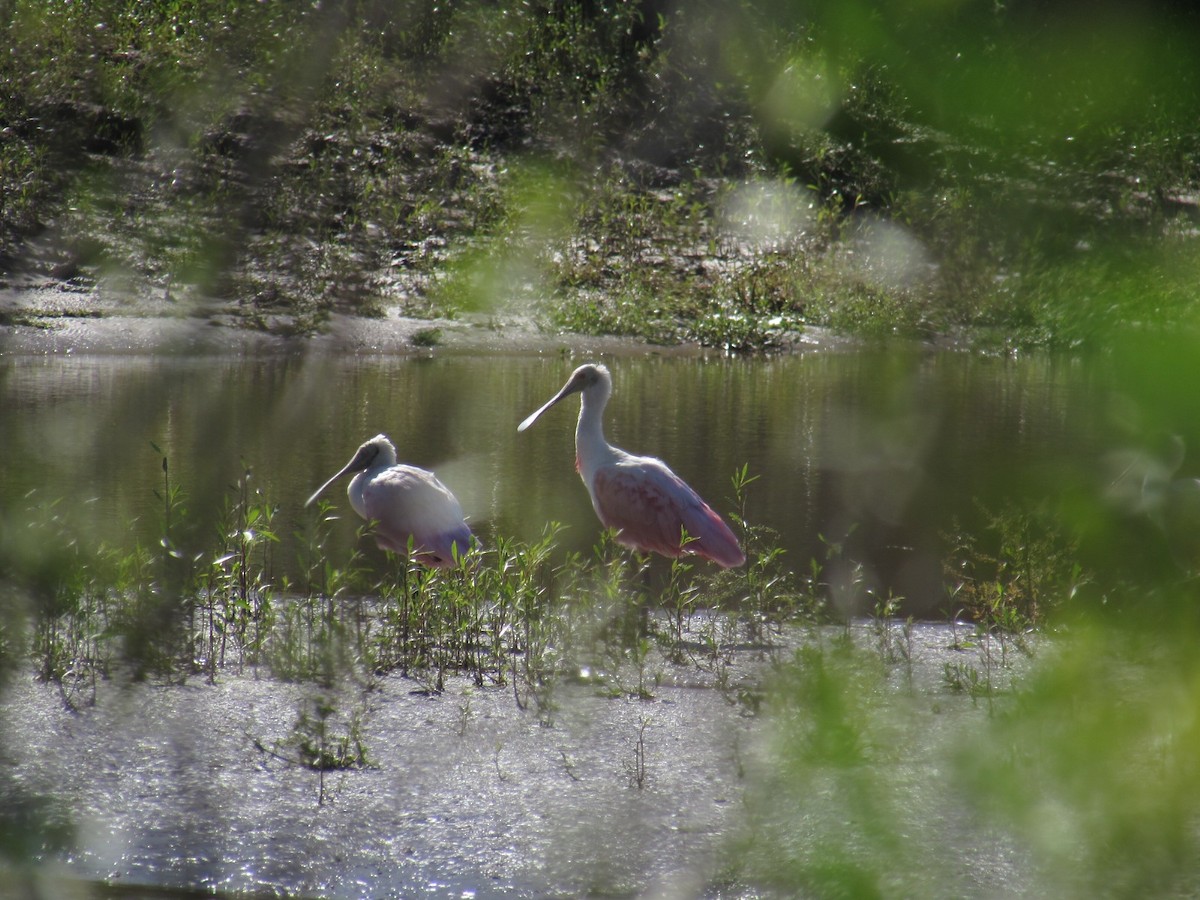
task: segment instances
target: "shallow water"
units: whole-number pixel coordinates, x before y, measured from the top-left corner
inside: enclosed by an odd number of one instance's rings
[[[372,767],[326,774],[324,804],[320,804],[317,774],[281,761],[258,749],[285,738],[305,697],[317,689],[236,675],[181,687],[102,683],[95,707],[68,713],[56,689],[20,678],[5,691],[2,716],[13,784],[70,808],[79,832],[72,851],[44,861],[49,871],[116,884],[170,885],[235,892],[259,890],[320,897],[773,896],[768,888],[726,881],[737,836],[781,776],[770,718],[752,716],[690,668],[660,662],[653,699],[614,698],[591,683],[561,686],[551,717],[519,710],[510,688],[478,688],[458,680],[439,696],[423,693],[416,682],[393,674],[366,691],[341,685],[338,702],[359,709]],[[941,672],[945,661],[980,658],[952,648],[956,634],[949,625],[921,625],[897,642],[906,642],[906,661],[887,661],[871,624],[850,630],[865,654],[891,669],[881,688],[917,743],[879,774],[898,799],[897,822],[920,822],[924,880],[901,885],[925,896],[1019,895],[1031,877],[1027,850],[983,824],[938,768],[945,763],[945,733],[960,733],[986,721],[987,707],[947,688]],[[845,818],[846,794],[815,792],[784,811],[798,837],[830,816]],[[766,659],[750,651],[739,656],[739,678],[763,671]],[[824,633],[793,633],[788,643],[838,641],[846,633],[834,628]],[[638,785],[635,750],[640,736],[644,747],[644,776]]]
[[[313,353],[250,359],[207,356],[0,357],[0,505],[11,513],[52,500],[71,529],[86,540],[156,545],[163,524],[161,447],[187,510],[175,538],[186,553],[211,548],[212,527],[243,471],[279,510],[275,564],[286,574],[296,569],[296,533],[312,527],[315,514],[301,506],[311,491],[347,461],[360,442],[381,431],[391,435],[403,460],[434,469],[459,497],[475,529],[486,542],[499,534],[533,540],[552,521],[564,523],[563,548],[587,552],[600,532],[585,491],[573,470],[574,399],[553,410],[523,435],[515,426],[557,389],[580,359],[558,355],[443,355],[433,358]],[[1075,360],[1046,357],[1012,359],[894,348],[888,351],[820,352],[753,361],[646,355],[609,357],[616,388],[606,416],[609,440],[633,452],[661,456],[723,514],[733,509],[732,474],[745,463],[758,479],[747,494],[746,517],[774,529],[797,571],[838,543],[861,568],[865,584],[905,597],[905,610],[921,617],[941,613],[944,535],[957,521],[969,525],[1015,497],[1047,495],[1094,478],[1103,449],[1107,395],[1103,381]],[[349,552],[357,524],[341,484],[328,492],[343,517],[334,549]],[[374,565],[383,559],[365,542]]]

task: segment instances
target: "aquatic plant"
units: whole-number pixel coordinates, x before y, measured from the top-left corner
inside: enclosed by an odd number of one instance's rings
[[[956,529],[946,536],[949,547],[943,566],[950,602],[956,610],[966,613],[984,629],[1014,639],[1030,628],[1044,621],[1055,605],[1069,603],[1084,583],[1085,577],[1078,563],[1079,541],[1066,532],[1059,517],[1052,515],[1045,507],[1025,510],[1011,506],[999,512],[984,511],[984,532],[979,535]]]
[[[646,730],[653,723],[649,716],[642,716],[639,721],[633,748],[632,759],[623,761],[630,784],[640,790],[645,789],[649,778],[645,737]]]
[[[317,691],[301,699],[295,721],[286,737],[267,746],[261,739],[253,738],[254,746],[263,754],[286,764],[314,770],[318,777],[317,803],[323,805],[327,796],[325,778],[327,772],[371,766],[361,729],[362,709],[355,707],[348,716],[341,712],[342,704],[333,691]]]
[[[26,600],[31,632],[20,630],[27,610],[18,606],[4,622],[8,645],[25,644],[34,652],[42,679],[73,687],[126,670],[136,678],[182,680],[199,673],[214,682],[222,672],[264,668],[278,679],[331,684],[341,672],[356,671],[366,676],[398,671],[440,691],[448,672],[469,674],[479,686],[511,684],[517,701],[552,715],[554,682],[565,675],[585,670],[603,674],[611,691],[650,696],[660,653],[678,665],[695,659],[696,621],[709,642],[708,660],[726,658],[723,616],[732,612],[756,642],[765,643],[789,621],[810,620],[819,613],[793,590],[780,550],[770,543],[770,533],[746,520],[747,492],[754,479],[743,466],[732,481],[737,511],[730,516],[747,548],[750,562],[742,569],[705,573],[692,560],[674,560],[660,567],[618,545],[606,531],[590,556],[560,555],[556,540],[561,527],[553,524],[531,545],[499,535],[446,571],[428,570],[392,555],[385,569],[371,571],[360,548],[368,523],[342,561],[330,556],[333,506],[322,503],[293,538],[300,575],[294,582],[275,572],[274,553],[283,539],[274,529],[276,505],[263,495],[246,467],[227,488],[211,533],[195,529],[184,487],[171,479],[167,457],[158,455],[162,484],[153,490],[161,509],[158,547],[85,547],[53,505],[33,496],[25,513],[31,544],[12,545],[16,567],[9,576]]]
[[[200,667],[207,670],[210,680],[227,665],[226,653],[236,651],[239,666],[248,662],[257,668],[269,634],[274,626],[275,594],[271,548],[281,540],[271,528],[275,507],[263,501],[260,490],[251,487],[252,471],[247,467],[226,497],[218,529],[219,553],[203,573],[198,574],[200,597],[204,602],[192,614],[200,648],[195,658]]]

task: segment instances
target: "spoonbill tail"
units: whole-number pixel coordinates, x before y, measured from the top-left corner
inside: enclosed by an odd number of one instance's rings
[[[394,445],[385,435],[379,434],[361,445],[348,464],[315,491],[304,505],[309,506],[334,481],[345,474],[356,473],[348,488],[349,500],[355,511],[364,519],[376,521],[376,541],[381,548],[405,556],[411,536],[413,554],[417,561],[428,567],[447,568],[454,566],[454,546],[462,557],[470,547],[471,535],[458,500],[432,472],[416,467],[398,463]]]
[[[616,541],[628,547],[676,558],[686,554],[698,554],[726,568],[743,565],[746,557],[728,526],[698,495],[663,462],[657,458],[632,455],[607,443],[602,431],[602,415],[612,392],[612,377],[604,365],[588,364],[578,367],[560,391],[519,425],[517,431],[524,432],[548,409],[572,394],[581,393],[581,404],[576,433],[576,468],[589,492],[594,509],[603,525],[616,531]]]

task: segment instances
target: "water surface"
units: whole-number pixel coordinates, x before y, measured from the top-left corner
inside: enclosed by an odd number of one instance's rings
[[[350,685],[323,689],[227,673],[214,685],[101,684],[96,705],[74,714],[63,707],[56,688],[19,677],[0,696],[9,777],[0,783],[0,800],[15,785],[70,812],[75,837],[66,853],[43,857],[47,869],[108,883],[333,898],[773,897],[781,894],[733,879],[742,872],[736,841],[751,826],[770,832],[766,817],[785,824],[800,855],[819,850],[827,834],[842,831],[853,796],[844,788],[806,791],[803,774],[781,769],[780,736],[769,718],[753,716],[694,670],[655,661],[660,680],[650,699],[612,696],[590,684],[566,683],[557,688],[551,716],[518,709],[508,688],[479,688],[454,678],[441,696],[419,692],[420,684],[393,672],[362,693]],[[959,786],[942,771],[954,735],[985,727],[989,707],[947,689],[940,674],[946,661],[979,658],[953,649],[956,636],[949,625],[922,625],[907,638],[907,658],[879,686],[899,748],[851,775],[887,805],[887,820],[863,829],[895,853],[877,832],[900,839],[907,859],[884,877],[900,897],[1024,896],[1037,879],[1029,849],[1017,838],[980,821]],[[372,766],[326,775],[324,804],[319,802],[318,775],[262,752],[286,736],[306,696],[335,695],[339,706],[359,709]],[[870,667],[878,640],[869,626],[851,632]],[[735,666],[741,679],[768,665],[765,657],[746,653]],[[840,628],[818,635],[792,634],[790,640],[834,645],[844,638]],[[808,777],[845,779],[845,763],[820,764]],[[637,777],[635,748],[641,741],[643,772]],[[781,808],[780,791],[800,793]]]
[[[500,534],[534,540],[551,521],[564,523],[563,548],[587,552],[600,531],[585,490],[573,470],[574,397],[520,435],[515,426],[559,387],[580,360],[556,354],[415,357],[299,355],[261,358],[64,356],[0,358],[0,502],[7,511],[53,500],[70,526],[92,541],[157,543],[163,524],[161,447],[187,512],[177,541],[200,552],[212,547],[211,527],[244,471],[278,509],[276,563],[285,573],[295,569],[296,533],[311,527],[315,513],[301,507],[309,493],[346,462],[361,441],[381,431],[391,435],[402,460],[433,469],[461,499],[472,525],[485,542]],[[1051,357],[1003,358],[916,350],[810,353],[751,361],[643,355],[606,359],[616,384],[605,422],[610,441],[632,452],[661,456],[722,514],[735,508],[730,476],[744,464],[756,477],[744,508],[749,521],[773,528],[797,571],[838,543],[872,586],[895,590],[919,616],[940,612],[944,535],[957,523],[979,523],[982,511],[1025,496],[1054,496],[1095,477],[1103,443],[1106,385],[1078,361]],[[335,549],[348,551],[357,525],[341,484],[327,495],[345,515]],[[369,560],[383,562],[367,541]]]

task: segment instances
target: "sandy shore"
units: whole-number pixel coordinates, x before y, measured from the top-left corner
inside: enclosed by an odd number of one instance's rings
[[[321,335],[299,337],[287,334],[283,318],[277,331],[251,328],[224,309],[192,310],[165,301],[132,303],[109,300],[100,292],[53,283],[0,290],[0,356],[59,354],[144,354],[167,353],[235,355],[260,355],[266,353],[325,352],[364,354],[420,355],[432,352],[501,353],[591,353],[613,355],[630,353],[689,354],[721,352],[696,345],[660,346],[629,338],[592,336],[550,330],[531,317],[518,315],[465,315],[451,319],[412,318],[393,312],[379,319],[334,315]],[[794,349],[828,349],[851,343],[819,329],[810,329],[795,338]]]
[[[588,351],[615,353],[645,349],[645,345],[624,339],[545,333],[529,324],[511,321],[482,323],[463,320],[434,320],[403,318],[367,319],[335,316],[325,333],[309,337],[288,336],[232,325],[218,318],[110,315],[89,317],[56,315],[18,324],[0,325],[0,356],[73,353],[84,354],[144,354],[167,353],[237,355],[259,355],[269,353],[326,352],[364,354],[415,355],[444,351],[477,353]],[[436,336],[431,344],[419,343],[415,336],[430,334],[436,328]],[[653,348],[659,352],[688,352],[687,348]]]

